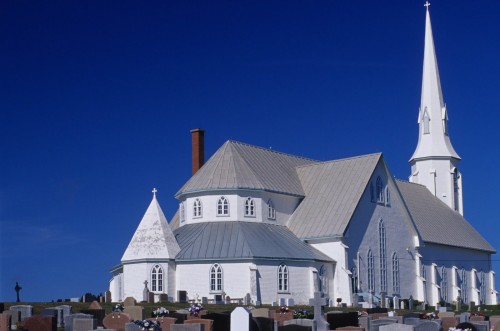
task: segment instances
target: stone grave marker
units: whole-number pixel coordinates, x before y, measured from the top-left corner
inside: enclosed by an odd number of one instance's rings
[[[4,311],[4,314],[9,314],[11,317],[11,325],[16,325],[17,322],[21,321],[21,315],[20,311],[10,310],[11,309]]]
[[[138,325],[134,323],[130,322],[125,324],[125,331],[141,331],[141,327]]]
[[[358,313],[356,312],[348,312],[344,313],[327,313],[326,316],[327,321],[330,325],[330,329],[335,329],[339,327],[350,326],[359,326]]]
[[[469,305],[469,309],[467,310],[471,311],[474,311],[475,309],[475,303],[474,301],[470,301]]]
[[[285,321],[293,319],[293,312],[290,308],[288,311],[289,312],[284,312],[270,311],[269,313],[269,317],[272,318],[278,322],[278,325],[282,326],[284,322]],[[252,315],[253,317],[253,313],[252,311]]]
[[[269,318],[270,314],[269,309],[267,308],[256,308],[258,309],[254,309],[251,311],[252,317],[264,317]]]
[[[33,331],[57,331],[56,320],[56,318],[51,316],[43,316],[37,315],[35,316],[27,317],[24,321],[24,327],[26,330]]]
[[[413,310],[414,308],[414,300],[412,296],[410,294],[410,297],[408,301],[409,310]]]
[[[78,314],[73,314],[69,315],[64,318],[64,330],[67,331],[73,331],[73,323],[74,319],[93,319],[93,316],[89,314],[76,313]]]
[[[132,320],[144,320],[144,308],[141,306],[125,306],[124,311],[124,313],[128,314]]]
[[[454,316],[448,317],[444,316],[446,317],[440,317],[440,318],[442,322],[442,329],[444,330],[448,330],[453,327],[453,328],[457,326],[458,324],[458,318]]]
[[[399,297],[397,295],[393,297],[393,305],[395,310],[398,309],[400,309]]]
[[[316,330],[316,323],[314,320],[306,319],[292,319],[294,320],[286,321],[285,320],[284,325],[290,325],[294,324],[297,325],[306,326],[312,328],[312,330]]]
[[[441,325],[438,323],[434,321],[431,321],[427,320],[429,321],[424,321],[415,327],[415,331],[440,331],[441,329]]]
[[[170,331],[204,331],[204,328],[202,324],[172,324],[170,327]]]
[[[353,293],[352,296],[352,306],[354,307],[358,307],[359,301],[359,295],[357,293]]]
[[[385,292],[381,292],[380,295],[381,295],[380,299],[380,303],[382,308],[389,308],[386,305],[386,300],[385,302],[386,297],[386,293]]]
[[[463,313],[459,315],[459,322],[462,323],[468,322],[470,317],[470,313]]]
[[[400,303],[400,309],[403,310],[405,309],[405,302],[401,300]]]
[[[484,316],[472,315],[471,315],[469,319],[469,321],[472,321],[470,322],[475,321],[473,322],[478,321],[484,321],[485,319],[485,317]]]
[[[11,315],[9,314],[0,313],[0,331],[9,331],[10,329],[10,321]]]
[[[390,324],[394,324],[397,322],[390,320],[384,320],[376,319],[374,320],[370,320],[369,323],[369,331],[376,330],[378,331],[380,328],[382,326]]]
[[[415,327],[414,325],[408,325],[396,323],[391,324],[383,325],[379,327],[379,331],[412,331],[416,328]]]
[[[145,286],[143,290],[143,301],[148,302],[149,300],[149,294],[150,292],[147,286],[148,285],[148,281],[146,280],[145,279],[144,284]]]
[[[240,307],[236,307],[232,312],[230,318],[230,329],[233,331],[233,330],[244,331],[250,331],[251,321],[251,317],[252,317],[251,313],[248,308]]]
[[[324,320],[323,316],[322,307],[326,305],[328,305],[327,304],[322,292],[315,292],[314,295],[314,299],[309,300],[311,305],[311,302],[313,307],[314,305],[314,319],[316,322],[317,327],[317,331],[324,331],[329,330],[329,324]]]
[[[72,306],[68,305],[62,305],[55,307],[58,308],[62,310],[62,315],[63,325],[65,320],[66,316],[68,316],[72,314]]]
[[[129,306],[134,306],[136,305],[136,301],[135,298],[131,297],[128,297],[123,301],[123,305],[124,307]]]
[[[184,324],[201,324],[204,326],[204,330],[207,331],[212,331],[213,329],[213,321],[209,319],[204,319],[198,318],[196,319],[191,319],[184,321]]]
[[[488,331],[490,330],[489,321],[476,321],[472,322],[469,322],[474,325],[477,331]]]
[[[109,290],[105,292],[104,295],[105,299],[105,303],[110,303],[112,302],[112,298],[111,293]]]
[[[178,290],[178,302],[182,303],[186,303],[187,301],[187,291],[182,290]]]
[[[71,328],[68,330],[77,331],[84,331],[95,330],[97,327],[97,320],[95,319],[90,315],[89,316],[88,314],[89,318],[76,317],[71,319]],[[65,326],[65,331],[66,329],[66,324]]]
[[[490,326],[493,330],[494,329],[497,323],[499,324],[498,322],[500,322],[500,315],[491,315],[490,317],[489,315]]]
[[[408,325],[412,325],[415,326],[421,323],[423,320],[419,318],[415,317],[406,317],[408,318],[404,318],[404,324]]]
[[[294,300],[293,298],[287,298],[286,302],[287,306],[292,307],[295,305]]]
[[[99,326],[103,326],[103,321],[105,317],[105,310],[103,309],[83,309],[79,312],[83,314],[88,314],[93,316],[97,321],[97,325]]]
[[[250,305],[251,303],[251,297],[250,293],[247,293],[245,296],[243,302],[244,300],[244,305]]]
[[[159,317],[157,321],[162,329],[162,331],[166,331],[170,330],[170,325],[175,324],[177,320],[176,318],[170,317]]]
[[[120,331],[124,331],[125,329],[125,324],[131,322],[131,319],[129,315],[125,313],[118,314],[114,314],[112,313],[107,315],[106,315],[104,319],[103,320],[103,325],[108,329],[115,329]]]
[[[20,313],[20,320],[22,321],[28,317],[31,317],[33,314],[33,307],[30,305],[19,305],[15,306],[12,306],[8,309],[14,311],[19,311]]]
[[[370,292],[368,295],[368,307],[371,308],[373,307],[373,294]]]
[[[148,294],[148,298],[147,302],[150,303],[154,303],[155,301],[155,294],[153,292],[149,292]]]
[[[213,330],[216,331],[230,331],[230,316],[229,314],[221,313],[211,313],[200,316],[204,319],[209,319],[213,321]]]
[[[169,294],[163,293],[162,293],[158,295],[158,302],[161,303],[165,303],[169,302],[168,295]],[[207,302],[208,304],[208,301]]]
[[[261,317],[252,317],[252,326],[251,330],[268,331],[276,331],[278,328],[278,321],[275,320],[271,318]]]

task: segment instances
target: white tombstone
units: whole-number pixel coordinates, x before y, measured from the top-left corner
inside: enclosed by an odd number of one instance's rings
[[[378,329],[380,331],[413,331],[415,328],[416,327],[412,325],[408,325],[397,323],[393,323],[395,324],[389,324],[380,326]]]
[[[400,309],[400,303],[399,298],[398,296],[394,296],[393,299],[394,307],[395,311],[396,309]]]
[[[291,307],[295,305],[294,303],[294,299],[292,298],[287,298],[287,306]]]
[[[324,319],[322,311],[322,307],[326,305],[327,305],[326,300],[326,298],[324,297],[322,292],[315,292],[314,295],[314,299],[310,299],[310,305],[314,306],[314,320],[316,323],[316,327],[317,325],[316,331],[325,331],[329,330],[329,323]]]
[[[405,303],[406,302],[402,301],[400,303],[400,309],[404,310],[405,308]]]
[[[250,310],[246,308],[242,307],[237,307],[231,312],[230,325],[230,330],[246,331],[250,331],[251,325],[251,320],[252,316]]]

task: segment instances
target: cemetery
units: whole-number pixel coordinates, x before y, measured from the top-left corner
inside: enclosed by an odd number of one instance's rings
[[[500,331],[500,306],[494,305],[456,304],[440,306],[427,306],[410,298],[397,300],[388,298],[379,305],[373,305],[369,309],[360,304],[348,307],[339,303],[330,306],[321,292],[316,292],[309,305],[293,306],[263,305],[259,306],[243,305],[235,303],[206,304],[199,301],[183,303],[137,301],[133,297],[126,298],[123,302],[115,303],[107,301],[105,297],[100,297],[98,301],[89,302],[27,303],[22,302],[0,303],[0,331],[20,330],[29,331],[86,331],[101,330],[134,331],[150,330],[159,331],[187,331],[191,330],[216,331],[299,331],[349,330],[380,331],[398,330],[433,331],[456,331],[460,330],[483,331]]]

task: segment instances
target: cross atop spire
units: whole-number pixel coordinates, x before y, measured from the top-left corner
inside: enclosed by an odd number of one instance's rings
[[[156,195],[157,189],[155,188],[153,188],[152,192],[154,197],[156,197]]]
[[[424,5],[426,8],[428,12],[430,4],[429,1],[426,1]]]

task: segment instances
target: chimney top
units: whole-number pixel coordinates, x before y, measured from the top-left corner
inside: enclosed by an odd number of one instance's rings
[[[204,162],[204,130],[199,128],[195,128],[197,129],[190,130],[192,138],[192,176],[203,166]]]

